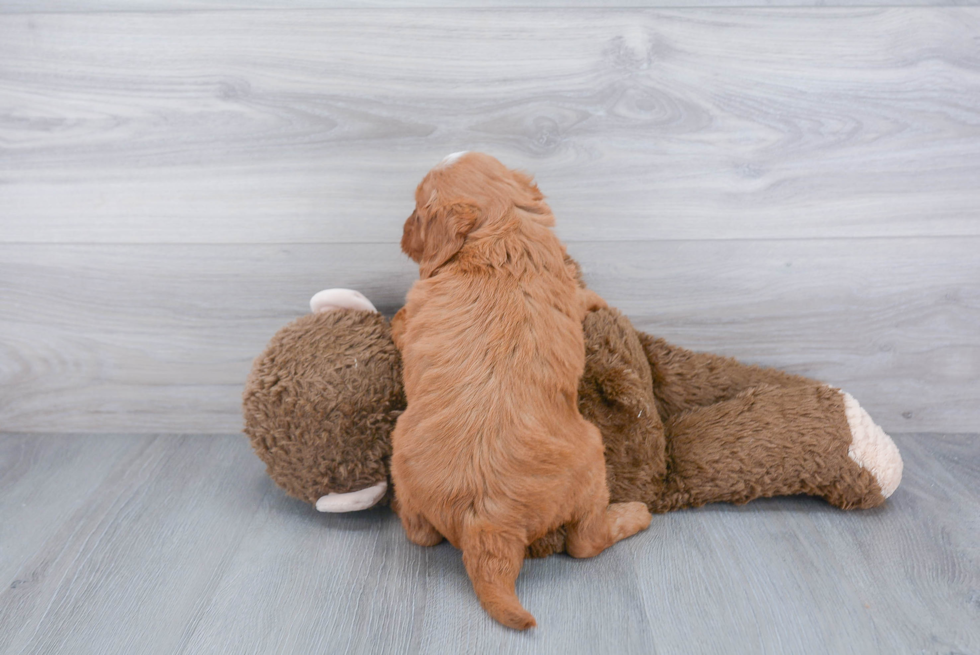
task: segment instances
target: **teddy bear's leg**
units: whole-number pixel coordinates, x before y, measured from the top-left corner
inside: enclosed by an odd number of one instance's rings
[[[848,394],[813,381],[806,385],[786,387],[764,386],[747,390],[727,400],[676,415],[666,422],[670,473],[665,494],[656,512],[720,501],[742,503],[760,497],[801,494],[821,496],[834,505],[845,509],[875,507],[894,491],[901,478],[902,462],[896,446]]]
[[[744,364],[733,358],[706,353],[697,353],[671,344],[661,339],[637,332],[651,368],[654,392],[662,419],[699,407],[707,406],[734,397],[745,390],[762,386],[785,387],[809,387],[819,382],[773,369]]]
[[[901,480],[903,469],[903,462],[897,447],[892,440],[851,395],[841,390],[837,390],[843,398],[845,413],[851,433],[851,443],[848,450],[849,457],[864,468],[872,472],[881,487],[883,495],[887,498],[896,490]]]

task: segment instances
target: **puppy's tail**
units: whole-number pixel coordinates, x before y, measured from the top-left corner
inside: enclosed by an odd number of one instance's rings
[[[466,527],[462,547],[464,564],[482,606],[495,620],[508,627],[519,630],[524,630],[537,625],[534,617],[522,607],[515,592],[515,582],[523,562],[526,544],[519,534],[494,527],[482,522],[476,522]]]

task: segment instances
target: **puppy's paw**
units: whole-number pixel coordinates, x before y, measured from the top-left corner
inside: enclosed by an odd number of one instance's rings
[[[612,530],[616,541],[633,535],[647,528],[652,520],[652,515],[644,503],[639,502],[612,503],[607,510],[611,523]]]
[[[586,288],[579,288],[578,294],[583,310],[583,315],[603,309],[608,309],[608,305],[604,299],[599,296],[596,292]]]
[[[417,545],[426,547],[435,546],[443,541],[443,537],[429,521],[420,515],[409,517],[401,516],[403,527],[409,540]]]

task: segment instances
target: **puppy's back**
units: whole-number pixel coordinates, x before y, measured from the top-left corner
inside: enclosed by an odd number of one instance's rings
[[[536,225],[517,225],[508,234],[486,237],[478,233],[441,272],[417,283],[409,293],[409,303],[419,305],[406,333],[404,353],[408,401],[427,399],[452,411],[446,413],[465,423],[468,431],[492,432],[495,425],[508,432],[517,423],[552,426],[554,414],[577,413],[577,386],[584,367],[584,346],[576,282],[565,262],[564,249],[550,229]]]

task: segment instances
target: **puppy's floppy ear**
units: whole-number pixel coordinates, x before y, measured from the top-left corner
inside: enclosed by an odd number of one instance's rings
[[[415,209],[405,222],[403,228],[403,235],[401,241],[401,250],[415,262],[419,262],[423,255],[422,226],[422,219],[417,209]]]
[[[480,213],[479,207],[470,202],[462,201],[442,205],[432,208],[430,217],[424,224],[421,237],[422,243],[422,255],[419,259],[421,278],[429,277],[461,249],[468,234],[476,227]]]

